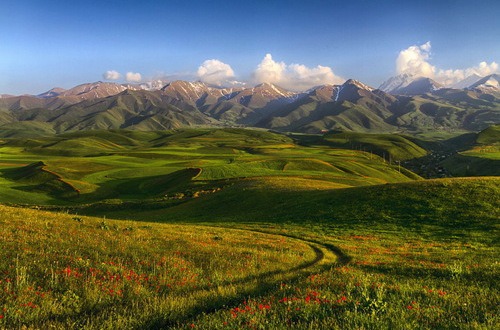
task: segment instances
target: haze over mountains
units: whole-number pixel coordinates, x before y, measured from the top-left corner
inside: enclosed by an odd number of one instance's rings
[[[404,74],[389,79],[376,89],[351,78],[341,85],[322,85],[303,92],[291,92],[267,82],[250,88],[222,88],[199,82],[175,81],[171,82],[157,81],[139,84],[122,84],[99,82],[83,84],[70,89],[54,88],[42,94],[17,96],[3,95],[0,99],[0,134],[4,136],[24,130],[35,130],[40,134],[78,130],[101,129],[126,129],[149,130],[171,129],[189,126],[210,126],[245,125],[279,130],[315,133],[331,129],[353,131],[380,132],[406,131],[411,132],[437,129],[478,131],[500,121],[500,77],[497,73],[485,77],[471,76],[457,84],[455,88],[446,88],[429,78]]]

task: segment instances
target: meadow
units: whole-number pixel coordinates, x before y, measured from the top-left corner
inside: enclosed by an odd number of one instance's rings
[[[305,137],[298,139],[259,130],[214,129],[147,133],[123,131],[84,133],[32,139],[4,139],[1,146],[0,209],[1,262],[0,267],[0,328],[160,329],[164,328],[237,329],[390,329],[494,329],[499,327],[498,246],[500,181],[497,177],[457,178],[425,180],[374,152],[333,145],[342,139],[321,141]],[[400,139],[381,138],[395,142],[381,151],[401,155],[402,150],[422,151]],[[359,141],[374,143],[370,137],[354,136]]]

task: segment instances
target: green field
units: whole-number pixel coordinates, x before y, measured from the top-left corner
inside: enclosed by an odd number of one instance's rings
[[[500,327],[498,273],[500,201],[500,178],[492,176],[425,180],[396,163],[388,161],[424,156],[426,143],[401,136],[367,135],[288,136],[260,130],[228,129],[196,129],[160,132],[93,131],[43,137],[3,138],[0,142],[0,262],[0,329],[163,329],[167,328],[242,329],[495,329]],[[490,141],[483,134],[484,145],[495,145]]]
[[[493,125],[477,134],[472,134],[472,141],[468,143],[466,148],[462,148],[457,154],[442,162],[443,166],[449,170],[453,175],[457,176],[500,175],[500,125]]]
[[[74,205],[120,199],[124,201],[151,199],[164,199],[168,196],[190,196],[221,188],[243,178],[268,177],[309,178],[320,187],[343,185],[355,186],[415,180],[418,176],[402,168],[390,165],[378,156],[367,152],[331,148],[326,146],[302,147],[287,136],[256,130],[228,129],[220,130],[208,129],[204,130],[186,130],[167,132],[147,132],[107,131],[72,133],[52,137],[32,139],[3,139],[0,145],[0,188],[0,201],[18,204],[58,205]],[[48,172],[53,174],[53,182],[49,185]],[[42,161],[44,166],[33,166]]]

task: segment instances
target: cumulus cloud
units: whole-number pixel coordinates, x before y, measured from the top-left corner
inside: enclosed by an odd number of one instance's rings
[[[445,70],[439,69],[434,77],[438,81],[442,83],[447,86],[451,86],[472,75],[477,75],[482,77],[493,74],[499,72],[499,65],[495,62],[488,63],[483,61],[476,66],[465,69],[457,69],[453,70],[451,69]]]
[[[404,73],[431,78],[447,86],[451,86],[472,75],[486,76],[495,73],[499,73],[499,65],[495,62],[488,63],[484,61],[475,66],[464,69],[439,69],[429,63],[431,51],[431,42],[426,42],[425,44],[418,46],[419,45],[414,45],[400,52],[396,62],[396,70],[399,75]]]
[[[436,68],[429,63],[430,54],[431,46],[430,41],[424,44],[419,46],[415,45],[401,51],[396,61],[396,70],[398,74],[404,74],[404,73],[427,77],[433,77],[435,72]]]
[[[330,67],[323,66],[319,65],[313,68],[310,68],[301,64],[292,64],[288,65],[283,62],[278,62],[273,59],[271,54],[266,54],[262,61],[257,67],[253,74],[253,80],[257,83],[262,83],[266,82],[275,84],[284,88],[296,91],[302,91],[318,85],[329,84],[340,84],[345,80],[335,75]]]
[[[142,79],[142,77],[140,73],[128,72],[127,71],[125,78],[126,81],[129,82],[140,82]]]
[[[108,70],[110,71],[106,71],[103,75],[103,78],[106,80],[117,80],[121,78],[121,74],[118,72],[114,70]]]
[[[225,85],[234,85],[234,72],[231,66],[219,60],[215,59],[211,59],[203,62],[199,67],[197,73],[199,80],[206,83],[220,86]]]
[[[274,61],[271,54],[266,54],[262,61],[257,67],[254,73],[254,77],[257,83],[261,83],[265,82],[269,83],[278,84],[283,80],[284,75],[287,65],[283,62],[278,62]]]

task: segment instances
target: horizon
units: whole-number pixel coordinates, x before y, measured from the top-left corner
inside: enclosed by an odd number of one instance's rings
[[[375,88],[391,77],[404,73],[426,76],[449,86],[473,74],[484,76],[499,72],[500,46],[496,40],[500,32],[500,23],[495,17],[500,4],[489,0],[478,5],[463,1],[424,2],[419,4],[382,1],[375,3],[360,1],[340,5],[339,1],[274,1],[270,3],[258,1],[247,4],[193,1],[188,4],[176,0],[168,3],[142,2],[139,8],[131,2],[108,1],[104,3],[45,1],[25,1],[2,5],[4,9],[0,15],[0,30],[5,32],[0,38],[0,94],[20,95],[25,94],[37,95],[56,87],[68,89],[81,84],[98,81],[135,84],[160,79],[170,81],[178,80],[199,81],[218,86],[251,86],[266,82],[294,91],[302,91],[322,84],[340,84],[351,77]],[[476,30],[487,21],[489,29]]]

